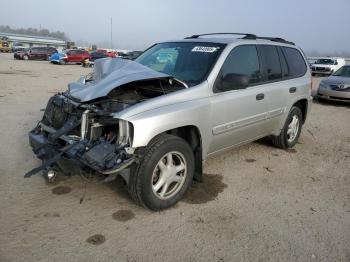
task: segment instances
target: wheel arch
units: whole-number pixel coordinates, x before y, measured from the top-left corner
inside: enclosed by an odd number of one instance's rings
[[[308,101],[305,97],[304,99],[301,99],[295,102],[292,106],[292,107],[294,106],[300,108],[300,109],[302,113],[302,118],[303,116],[302,123],[304,124],[307,117],[308,109]]]
[[[197,181],[201,181],[203,172],[203,159],[202,152],[203,154],[202,141],[202,137],[200,131],[200,130],[197,126],[191,125],[187,125],[185,126],[181,126],[164,131],[158,134],[149,141],[148,145],[152,144],[153,141],[160,136],[167,134],[173,135],[181,138],[187,142],[193,151],[195,162],[195,170],[194,179]]]

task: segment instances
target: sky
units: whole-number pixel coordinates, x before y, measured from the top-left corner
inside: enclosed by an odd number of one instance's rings
[[[8,25],[15,28],[39,27],[46,28],[52,31],[62,31],[68,34],[72,41],[84,41],[101,45],[110,45],[111,17],[113,21],[112,31],[113,37],[113,47],[118,49],[143,50],[154,43],[168,40],[179,39],[194,34],[214,32],[247,32],[262,36],[272,36],[281,37],[294,42],[307,52],[333,53],[338,52],[350,52],[350,0],[243,0],[239,1],[231,0],[172,0],[129,0],[125,1],[119,0],[61,0],[57,1],[45,0],[15,0],[17,1],[3,1],[0,11],[0,25]]]

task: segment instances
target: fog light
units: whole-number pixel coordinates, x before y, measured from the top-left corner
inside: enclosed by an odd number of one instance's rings
[[[57,174],[56,171],[53,170],[49,170],[47,173],[47,177],[49,181],[49,182],[53,182],[56,178]]]

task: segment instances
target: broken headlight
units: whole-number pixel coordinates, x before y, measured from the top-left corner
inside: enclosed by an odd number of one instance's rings
[[[125,146],[127,145],[131,146],[132,145],[133,127],[131,123],[125,120],[121,119],[119,119],[119,124],[118,122],[119,129],[117,141],[121,146]]]

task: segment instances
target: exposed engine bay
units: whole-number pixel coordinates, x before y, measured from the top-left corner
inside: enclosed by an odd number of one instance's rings
[[[108,94],[103,96],[90,95],[93,99],[86,101],[81,96],[77,98],[76,93],[82,93],[87,94],[95,91],[94,85],[100,85],[103,80],[119,73],[110,70],[110,73],[94,78],[94,74],[77,85],[72,87],[66,92],[57,94],[51,97],[45,110],[43,118],[29,134],[30,144],[38,158],[43,160],[42,166],[29,171],[24,177],[29,177],[43,170],[47,172],[53,169],[67,175],[77,174],[86,168],[105,175],[116,174],[136,161],[133,150],[131,149],[132,143],[133,128],[132,124],[125,120],[113,118],[112,114],[119,112],[131,106],[187,87],[184,83],[169,76],[157,78],[135,79],[135,75],[130,79],[135,80],[112,88],[108,88]],[[131,64],[138,68],[144,66]],[[130,61],[125,62],[130,65]],[[151,70],[147,68],[145,72]]]

